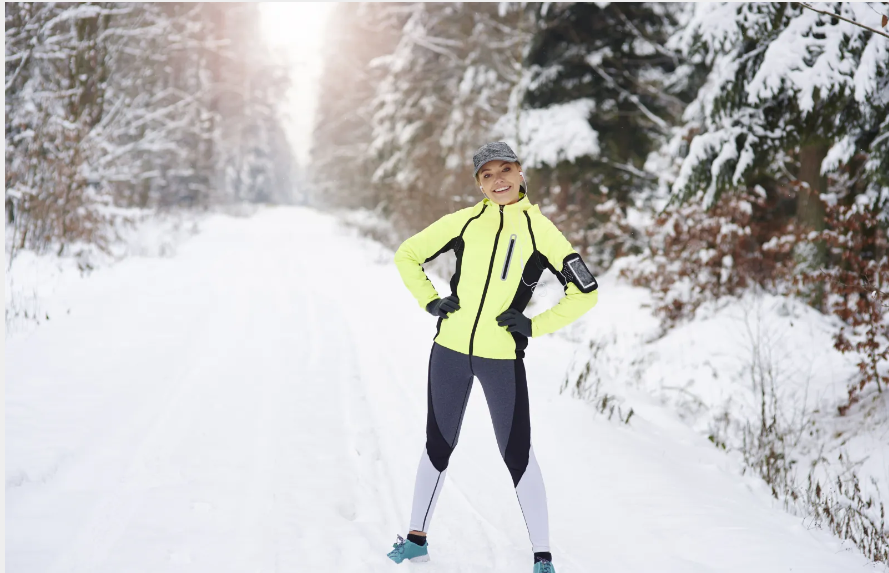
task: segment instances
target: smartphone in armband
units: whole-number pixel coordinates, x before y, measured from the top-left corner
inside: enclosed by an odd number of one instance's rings
[[[598,285],[596,279],[589,270],[578,253],[573,253],[567,256],[563,262],[564,269],[568,271],[569,280],[575,284],[581,292],[588,293],[597,289]]]

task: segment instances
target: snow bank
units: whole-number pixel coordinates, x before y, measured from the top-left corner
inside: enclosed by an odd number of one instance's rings
[[[207,216],[199,212],[179,211],[162,213],[146,211],[137,218],[134,223],[118,230],[120,239],[106,254],[88,245],[74,245],[68,248],[65,255],[39,254],[25,250],[16,251],[10,264],[8,248],[5,253],[5,322],[7,338],[20,336],[58,315],[70,313],[72,308],[53,300],[53,295],[62,293],[79,284],[93,272],[103,272],[128,257],[173,257],[182,241],[200,232],[200,222]]]
[[[856,371],[855,360],[833,349],[833,335],[839,327],[834,317],[826,316],[791,298],[755,293],[703,306],[695,320],[680,325],[663,335],[658,322],[651,316],[652,302],[645,289],[635,288],[616,278],[624,261],[620,261],[600,281],[603,293],[596,316],[585,318],[585,334],[591,342],[578,348],[566,382],[574,390],[580,378],[580,394],[593,398],[604,395],[642,418],[646,417],[644,402],[651,396],[674,412],[683,422],[716,445],[728,449],[737,472],[749,471],[740,454],[746,437],[758,435],[765,414],[765,424],[774,423],[783,434],[786,455],[793,460],[791,474],[799,494],[813,466],[813,476],[830,489],[840,474],[846,478],[852,470],[858,475],[862,496],[887,503],[889,496],[889,397],[872,392],[845,416],[838,416],[837,406],[845,402],[848,382]],[[804,518],[807,514],[805,506],[787,501],[790,510]],[[879,508],[872,508],[871,517],[879,522]],[[592,373],[583,373],[588,363]]]

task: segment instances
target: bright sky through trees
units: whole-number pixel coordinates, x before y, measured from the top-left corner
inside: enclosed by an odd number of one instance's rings
[[[304,165],[308,161],[314,113],[316,105],[318,80],[322,68],[321,43],[327,18],[335,3],[329,2],[281,2],[281,3],[261,3],[262,25],[270,47],[283,50],[293,67],[293,84],[289,96],[291,107],[288,111],[290,122],[286,129],[295,151],[299,163]]]

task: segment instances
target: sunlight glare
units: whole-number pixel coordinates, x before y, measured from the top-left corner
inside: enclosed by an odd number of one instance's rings
[[[317,99],[318,85],[323,66],[321,48],[327,20],[336,3],[332,2],[285,2],[275,3],[263,2],[260,7],[262,28],[270,47],[285,50],[292,67],[293,82],[289,93],[290,107],[287,114],[290,120],[286,130],[298,161],[305,166],[308,160]]]
[[[261,6],[263,29],[267,35],[267,39],[270,44],[287,47],[292,53],[302,52],[304,56],[316,55],[320,47],[326,21],[330,11],[336,4],[332,2],[264,2]]]

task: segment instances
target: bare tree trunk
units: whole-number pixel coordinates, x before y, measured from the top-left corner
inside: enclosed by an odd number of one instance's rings
[[[566,216],[570,190],[571,188],[571,178],[564,170],[557,175],[559,191],[555,202],[557,206],[560,216]]]
[[[825,229],[825,210],[824,203],[820,200],[819,194],[827,192],[827,178],[820,173],[822,162],[828,152],[829,146],[824,143],[818,143],[801,147],[800,152],[800,166],[799,179],[803,182],[808,184],[807,188],[801,187],[797,200],[797,218],[800,222],[817,231]]]
[[[827,191],[827,177],[821,174],[821,166],[830,146],[825,142],[816,142],[800,148],[800,163],[799,178],[805,185],[800,185],[797,200],[797,219],[799,223],[815,231],[821,231],[825,229],[825,205],[818,195]],[[814,268],[824,265],[826,261],[826,247],[823,241],[815,241],[815,252],[810,264]],[[814,290],[812,303],[815,307],[821,309],[824,297],[824,290],[823,285],[819,283]]]

